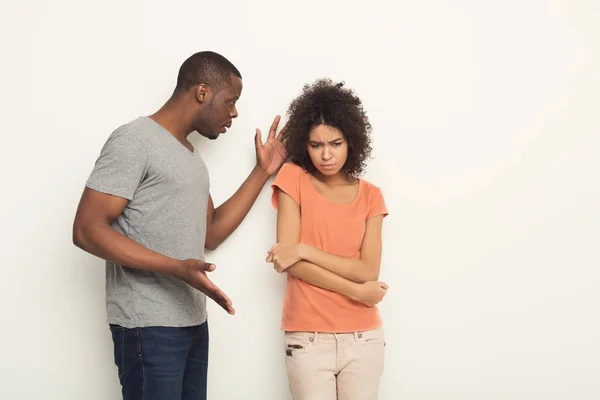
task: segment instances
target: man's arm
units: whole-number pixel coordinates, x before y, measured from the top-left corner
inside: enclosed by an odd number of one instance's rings
[[[78,207],[73,226],[73,241],[75,245],[85,251],[103,259],[112,261],[120,265],[143,270],[169,274],[186,282],[197,289],[204,292],[230,313],[234,312],[229,299],[223,292],[208,279],[205,272],[214,270],[215,266],[196,259],[177,260],[150,250],[113,229],[111,225],[122,212],[129,200],[123,198],[99,192],[86,187],[84,191]]]
[[[73,230],[73,241],[76,246],[103,259],[112,261],[118,264],[134,268],[150,271],[166,273],[175,275],[181,268],[181,261],[173,259],[150,250],[113,229],[111,225],[121,213],[129,200],[99,192],[86,187],[81,198],[74,221]]]
[[[241,223],[248,213],[258,196],[269,176],[267,172],[257,165],[232,197],[215,209],[211,195],[209,199],[207,213],[207,229],[205,247],[210,250],[214,250],[230,236],[233,232]]]
[[[282,142],[286,130],[285,126],[276,136],[277,129],[281,116],[277,116],[271,125],[266,144],[262,143],[260,129],[256,130],[255,141],[257,164],[248,177],[232,197],[215,209],[212,197],[209,197],[207,213],[207,230],[205,247],[210,250],[214,250],[229,237],[234,230],[239,226],[251,208],[268,178],[280,168],[286,157],[285,149]]]

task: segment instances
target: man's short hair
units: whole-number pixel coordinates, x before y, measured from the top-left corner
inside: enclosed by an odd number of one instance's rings
[[[210,87],[213,91],[218,92],[224,88],[231,85],[231,76],[232,74],[241,79],[241,75],[237,68],[228,60],[220,54],[209,51],[202,51],[194,54],[184,61],[180,68],[174,93],[177,94],[182,93],[194,86],[200,84],[205,84]]]

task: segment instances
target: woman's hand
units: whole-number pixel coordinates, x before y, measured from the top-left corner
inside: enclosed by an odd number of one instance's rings
[[[372,281],[361,284],[357,284],[355,292],[351,299],[358,301],[368,306],[374,306],[383,300],[383,299],[386,294],[389,287],[386,283],[379,281]]]
[[[268,262],[273,263],[274,267],[277,272],[282,273],[287,269],[302,259],[300,255],[301,244],[297,243],[277,243],[270,248],[266,260]]]

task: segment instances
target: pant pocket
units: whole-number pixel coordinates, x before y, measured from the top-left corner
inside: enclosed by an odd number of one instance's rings
[[[284,346],[287,357],[293,357],[294,354],[304,354],[308,351],[308,347],[310,342],[308,337],[300,333],[285,333]]]
[[[121,381],[124,373],[124,353],[125,349],[124,338],[125,335],[124,328],[115,325],[111,325],[110,327],[114,348],[114,362],[117,367],[119,380]]]
[[[358,335],[362,337],[362,341],[365,346],[369,346],[377,348],[386,346],[385,336],[382,328],[378,328],[373,330],[361,332]]]

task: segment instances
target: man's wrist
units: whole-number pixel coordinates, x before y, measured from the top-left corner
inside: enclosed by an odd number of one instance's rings
[[[268,172],[257,163],[255,167],[254,168],[253,173],[257,175],[256,176],[262,179],[266,182],[269,179],[270,175]]]
[[[183,280],[184,276],[184,270],[185,272],[184,264],[185,266],[184,260],[170,259],[168,263],[166,265],[167,273],[181,280]]]

